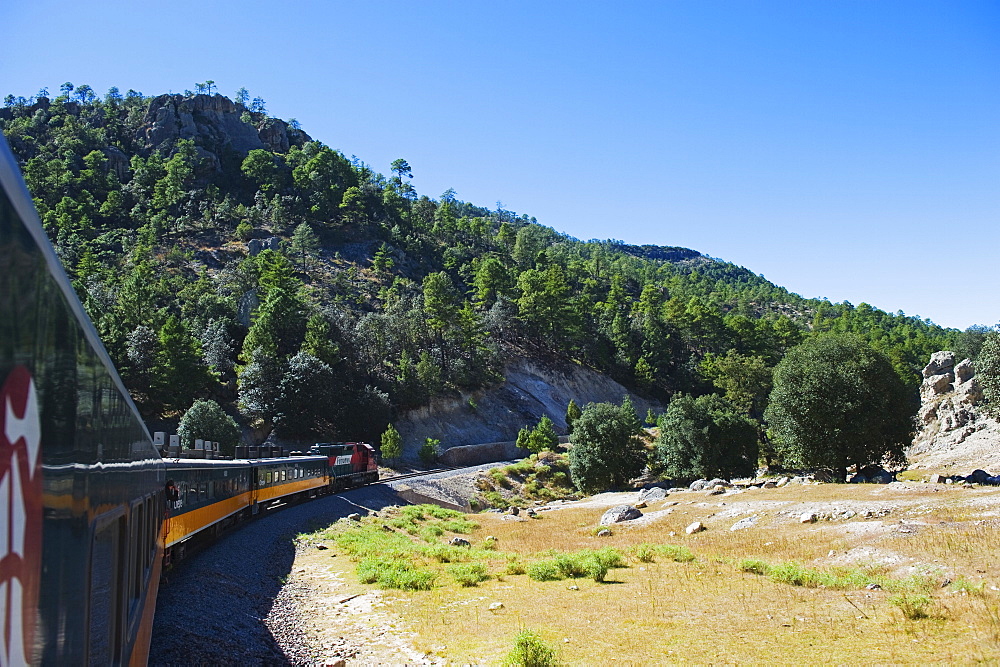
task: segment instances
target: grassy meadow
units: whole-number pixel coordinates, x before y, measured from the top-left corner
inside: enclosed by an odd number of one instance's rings
[[[693,492],[676,493],[643,509],[644,519],[611,527],[611,537],[597,537],[599,519],[607,506],[635,500],[635,493],[600,496],[538,512],[535,518],[487,513],[466,515],[432,506],[393,508],[358,522],[343,522],[299,539],[304,545],[323,543],[329,549],[309,553],[314,566],[340,574],[350,587],[379,587],[420,650],[454,664],[500,664],[510,657],[517,637],[551,651],[545,658],[513,658],[538,664],[807,663],[988,663],[1000,656],[1000,524],[1000,489],[931,488],[927,485],[854,486],[803,485],[714,496]],[[887,516],[801,523],[797,507],[836,504],[872,504],[892,508]],[[741,516],[758,516],[756,525],[736,532],[729,529]],[[701,520],[708,530],[688,536],[684,528]],[[471,547],[447,544],[455,535],[470,541]]]

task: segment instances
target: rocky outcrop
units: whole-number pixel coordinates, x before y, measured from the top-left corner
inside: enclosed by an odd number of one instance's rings
[[[151,99],[142,123],[135,138],[149,151],[159,150],[167,154],[178,139],[193,139],[205,164],[215,170],[221,169],[221,156],[229,150],[243,156],[253,149],[265,149],[280,153],[286,153],[292,145],[301,145],[311,140],[308,135],[280,120],[249,112],[242,106],[219,94],[186,96],[178,94],[165,94]]]
[[[923,381],[920,389],[921,405],[918,415],[918,433],[907,453],[912,468],[919,468],[940,470],[1000,467],[1000,449],[996,446],[1000,438],[1000,424],[982,411],[983,392],[975,376],[973,363],[966,358],[956,364],[954,352],[942,351],[934,354],[923,371]]]
[[[570,398],[582,407],[591,402],[620,402],[629,392],[625,387],[605,375],[580,365],[568,363],[545,363],[522,357],[512,361],[505,370],[505,381],[498,386],[461,397],[433,399],[429,404],[405,413],[396,425],[403,439],[405,457],[415,457],[417,450],[427,437],[440,440],[442,451],[454,446],[514,441],[522,426],[535,426],[543,414],[551,417],[557,431],[565,433],[565,411]],[[631,399],[640,418],[644,416],[649,408],[663,409],[657,404],[631,394]]]

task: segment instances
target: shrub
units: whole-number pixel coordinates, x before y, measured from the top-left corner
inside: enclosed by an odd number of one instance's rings
[[[376,584],[384,588],[388,588],[404,590],[429,590],[433,585],[437,577],[435,573],[428,571],[415,569],[412,564],[404,560],[381,557],[366,557],[359,562],[357,569],[359,579],[362,583]]]
[[[932,603],[932,599],[929,595],[920,593],[903,593],[889,598],[888,602],[893,605],[899,608],[907,620],[917,620],[929,617],[928,608]]]
[[[481,563],[461,563],[463,564],[452,565],[447,568],[450,575],[463,587],[471,587],[476,586],[481,582],[487,580],[489,577],[486,566]]]
[[[527,566],[526,571],[530,578],[537,581],[554,581],[564,578],[559,566],[554,560],[544,560],[531,563]]]
[[[527,667],[550,667],[558,664],[555,650],[546,644],[538,634],[530,630],[524,629],[515,636],[513,649],[508,654],[503,663],[505,665]]]
[[[640,562],[649,563],[654,561],[656,552],[652,544],[645,543],[640,543],[640,544],[633,546],[630,551],[631,555]]]
[[[676,562],[684,563],[688,562],[692,562],[697,559],[687,546],[677,545],[660,545],[657,549],[658,552]]]
[[[439,450],[440,440],[427,437],[417,453],[422,463],[426,468],[432,465],[437,461],[439,454]]]
[[[766,575],[771,567],[764,561],[757,559],[745,559],[740,562],[739,567],[742,571],[758,575]]]

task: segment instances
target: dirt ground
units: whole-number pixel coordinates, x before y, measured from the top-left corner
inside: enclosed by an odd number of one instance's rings
[[[933,554],[921,545],[933,532],[953,530],[956,524],[1000,526],[1000,488],[903,482],[886,485],[791,484],[783,488],[735,490],[718,495],[687,491],[673,493],[643,509],[642,518],[613,527],[615,547],[626,542],[630,531],[646,540],[652,530],[663,538],[696,546],[709,536],[700,546],[731,550],[744,534],[751,541],[760,541],[763,533],[830,543],[838,547],[807,564],[815,568],[858,563],[884,563],[897,577],[915,572],[933,559],[943,577],[966,577],[963,567],[984,581],[993,592],[1000,586],[1000,573],[993,553],[967,554],[952,568],[945,553]],[[286,586],[295,599],[310,644],[328,665],[420,665],[449,664],[443,657],[416,649],[446,643],[448,638],[417,637],[417,624],[399,614],[406,606],[394,591],[378,591],[355,581],[353,563],[332,544],[301,544]],[[602,494],[573,502],[562,502],[536,508],[547,517],[570,509],[578,527],[580,512],[592,517],[594,526],[608,507],[637,502],[637,492]],[[494,526],[520,518],[494,514],[477,515],[485,534]],[[686,536],[683,527],[694,521],[702,521],[709,531],[698,536]],[[802,519],[814,514],[815,522]]]

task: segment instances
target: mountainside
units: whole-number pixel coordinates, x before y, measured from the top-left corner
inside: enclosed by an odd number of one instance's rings
[[[492,415],[443,440],[442,446],[515,436],[518,422],[531,425],[544,412],[561,424],[567,400],[620,399],[619,386],[655,407],[679,392],[699,394],[717,390],[759,421],[772,369],[788,349],[811,335],[829,331],[858,333],[888,355],[897,373],[916,391],[924,361],[937,349],[964,349],[969,335],[898,313],[891,315],[868,306],[804,299],[747,270],[690,249],[578,240],[539,224],[533,217],[461,201],[451,189],[435,199],[414,191],[411,166],[401,158],[390,165],[390,177],[309,137],[296,123],[267,116],[264,101],[240,91],[235,102],[218,94],[144,95],[112,89],[101,99],[90,88],[66,83],[57,97],[6,98],[0,125],[20,161],[43,223],[127,385],[149,421],[170,427],[197,398],[213,399],[240,422],[247,438],[306,442],[321,439],[376,439],[390,420],[410,424],[411,441],[435,430],[418,426],[426,406],[456,405],[515,386],[502,380],[524,366],[571,368],[605,377],[608,392],[560,391],[502,419]]]

